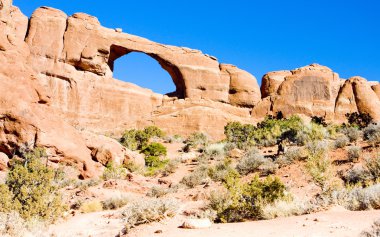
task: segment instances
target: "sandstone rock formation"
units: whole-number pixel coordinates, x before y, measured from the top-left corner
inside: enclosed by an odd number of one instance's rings
[[[268,73],[263,77],[261,89],[253,75],[232,65],[219,63],[215,57],[204,54],[198,50],[160,44],[143,38],[102,27],[97,18],[80,12],[69,17],[61,11],[47,7],[42,7],[36,10],[29,19],[13,6],[11,0],[0,0],[0,151],[10,157],[24,146],[41,146],[46,148],[52,162],[62,162],[75,166],[80,170],[83,177],[89,177],[99,174],[99,169],[110,160],[121,163],[129,159],[134,159],[132,155],[112,139],[94,134],[118,134],[128,128],[140,128],[153,124],[158,126],[170,134],[188,135],[196,131],[202,131],[217,139],[223,138],[223,128],[228,121],[240,121],[246,123],[254,123],[267,115],[281,111],[284,115],[301,114],[309,116],[323,116],[330,120],[345,120],[344,113],[359,111],[369,113],[375,120],[380,120],[380,87],[378,83],[369,83],[364,78],[355,77],[345,81],[329,68],[315,64],[290,71],[281,71]],[[170,74],[176,87],[175,91],[166,95],[158,94],[130,83],[120,81],[113,78],[114,61],[132,52],[143,53],[158,61],[164,70]],[[138,158],[141,164],[144,159]]]

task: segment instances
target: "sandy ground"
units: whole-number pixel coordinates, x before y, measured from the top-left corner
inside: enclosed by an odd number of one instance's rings
[[[328,236],[337,237],[344,237],[359,236],[362,231],[369,228],[375,220],[380,219],[380,210],[372,211],[354,212],[345,210],[339,206],[328,211],[308,215],[274,219],[272,220],[224,224],[213,224],[211,228],[191,230],[179,228],[185,219],[182,215],[158,223],[154,223],[138,227],[126,236],[137,237],[150,237],[154,236],[173,237],[193,237],[197,236],[208,237],[250,237],[254,236],[267,237],[271,236],[294,237],[324,237]],[[51,227],[50,233],[55,233],[57,237],[82,236],[101,237],[116,236],[122,230],[123,226],[122,222],[107,215],[109,212],[99,212],[76,216],[65,222]],[[159,230],[163,233],[154,233]]]
[[[266,237],[272,236],[291,237],[322,237],[331,236],[338,237],[359,236],[362,231],[369,228],[376,219],[380,218],[380,210],[375,211],[355,212],[344,210],[332,210],[330,211],[317,213],[308,215],[291,217],[274,219],[275,220],[260,221],[240,223],[222,224],[214,224],[210,229],[204,229],[190,230],[178,228],[182,223],[180,219],[173,220],[167,223],[156,223],[142,228],[138,228],[135,232],[127,236],[140,237],[156,236],[175,237],[192,237],[196,236],[209,237],[230,237],[234,236],[241,237],[251,237],[255,236]],[[162,230],[162,234],[153,234],[158,230]]]

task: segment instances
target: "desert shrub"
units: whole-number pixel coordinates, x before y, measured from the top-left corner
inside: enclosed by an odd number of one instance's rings
[[[55,170],[49,167],[42,162],[43,157],[47,155],[44,150],[37,147],[35,150],[26,151],[21,153],[23,159],[14,161],[15,162],[10,169],[6,179],[5,185],[0,185],[1,194],[0,195],[0,211],[5,212],[14,211],[18,212],[23,219],[29,220],[36,218],[49,222],[52,222],[62,215],[65,207],[62,203],[60,194],[59,194],[57,182],[55,180],[56,174]]]
[[[104,210],[113,210],[118,209],[128,204],[129,200],[129,198],[128,198],[123,195],[116,195],[112,197],[105,200],[101,202],[103,211]]]
[[[348,113],[345,115],[348,121],[348,124],[351,126],[355,126],[360,128],[364,128],[368,126],[373,120],[371,116],[367,113],[359,113],[356,112],[352,113]]]
[[[375,221],[371,227],[371,230],[363,231],[360,236],[363,237],[379,237],[380,235],[380,219],[376,220],[378,221]]]
[[[225,160],[220,162],[216,164],[208,169],[208,176],[214,181],[219,182],[217,181],[225,182],[227,177],[228,177],[233,174],[230,173],[237,173],[237,171],[232,167],[231,162],[231,161],[227,159]]]
[[[343,148],[347,146],[349,142],[349,140],[347,136],[343,135],[339,136],[335,141],[335,148]]]
[[[175,134],[177,135],[169,136],[168,135],[165,139],[166,142],[171,143],[178,143],[183,142],[183,138],[179,135]]]
[[[362,167],[354,167],[354,168],[348,171],[347,172],[344,176],[343,178],[345,182],[345,183],[350,184],[356,185],[357,184],[365,185],[370,181],[372,180],[372,177],[368,171]]]
[[[123,220],[125,223],[125,227],[124,232],[128,233],[131,229],[139,225],[144,224],[160,221],[168,217],[172,217],[176,215],[176,211],[178,210],[179,206],[176,200],[170,199],[144,199],[129,203],[126,207],[122,212]]]
[[[364,139],[368,141],[371,145],[376,146],[380,143],[380,124],[371,124],[365,128],[363,132],[364,138]]]
[[[315,142],[309,143],[306,147],[308,154],[306,162],[306,168],[308,172],[311,176],[316,184],[322,188],[322,191],[327,191],[331,188],[333,175],[333,171],[332,167],[331,162],[328,156],[328,145],[325,141]]]
[[[276,166],[271,159],[264,158],[264,156],[259,153],[257,149],[252,149],[248,151],[247,151],[236,166],[236,170],[242,175],[246,175],[250,173],[261,171],[263,174],[274,173],[277,167]]]
[[[144,168],[143,165],[140,165],[135,162],[132,160],[126,160],[128,161],[124,161],[123,166],[125,168],[129,171],[133,173],[136,172],[140,171]]]
[[[235,144],[237,148],[242,149],[244,149],[251,146],[255,144],[255,142],[253,139],[253,135],[255,128],[253,125],[249,124],[242,124],[239,122],[229,122],[224,128],[224,133],[226,137],[227,142],[231,144]]]
[[[356,161],[360,158],[362,151],[360,147],[356,146],[352,146],[347,149],[348,155],[348,160],[351,162]]]
[[[216,144],[211,144],[206,147],[205,150],[204,155],[206,155],[209,159],[214,160],[219,160],[223,159],[225,155],[225,151],[224,146],[225,148],[225,143],[214,143]]]
[[[79,210],[83,213],[85,213],[98,212],[103,210],[103,206],[101,202],[98,200],[91,200],[93,201],[89,201],[82,203]]]
[[[148,144],[150,138],[148,134],[141,130],[132,129],[130,130],[125,131],[120,140],[120,143],[124,146],[131,150],[136,150],[141,149]]]
[[[328,125],[325,120],[325,117],[312,116],[311,121],[312,122],[316,124],[321,125],[325,127],[329,126]]]
[[[127,169],[120,165],[115,164],[113,161],[109,161],[111,162],[108,162],[103,172],[102,178],[107,181],[107,180],[114,179],[125,179],[127,174]]]
[[[168,161],[167,162],[163,170],[162,169],[162,174],[165,176],[167,176],[171,174],[175,173],[176,169],[177,169],[179,164],[180,164],[180,160],[178,159],[172,159]]]
[[[8,186],[4,184],[0,184],[0,213],[2,212],[7,213],[11,212],[13,208],[13,193],[9,190]]]
[[[208,170],[207,166],[200,166],[193,171],[193,172],[188,175],[184,176],[180,182],[190,188],[193,188],[199,185],[204,183],[207,180],[208,176]]]
[[[310,142],[319,141],[320,141],[328,137],[328,133],[326,128],[321,125],[320,125],[313,123],[308,124],[310,125],[305,126],[301,129],[298,132],[295,138],[295,142],[300,145],[305,145]]]
[[[189,149],[192,148],[200,148],[202,149],[208,144],[209,140],[208,136],[205,134],[200,132],[196,132],[192,134],[185,140],[186,147],[187,145]]]
[[[360,138],[361,134],[360,130],[356,127],[346,127],[342,128],[341,132],[347,136],[350,142],[355,142]]]
[[[373,209],[380,209],[380,184],[376,184],[365,188],[359,187],[355,187],[351,189],[345,189],[332,192],[332,199],[333,203],[336,203],[343,206],[348,209],[354,211]]]
[[[302,160],[306,158],[306,155],[304,149],[299,147],[290,147],[284,154],[285,158],[291,162]]]
[[[145,154],[145,164],[147,168],[147,171],[144,175],[151,176],[155,175],[165,169],[165,168],[169,162],[170,161],[166,159],[162,159],[163,156],[166,156],[167,152],[167,151],[166,147],[159,143],[157,143],[153,142],[144,148],[141,152]]]
[[[260,219],[262,215],[262,208],[263,206],[274,202],[285,197],[285,186],[277,177],[267,176],[264,180],[260,180],[258,176],[255,176],[249,183],[242,183],[240,179],[236,174],[233,174],[225,180],[225,189],[214,192],[211,193],[209,206],[211,209],[216,211],[216,222],[237,222],[246,219]]]
[[[287,139],[293,141],[294,134],[302,128],[303,124],[301,119],[297,116],[292,116],[288,118],[268,116],[262,121],[255,126],[250,124],[242,124],[238,122],[233,122],[229,123],[225,126],[224,133],[226,136],[227,142],[235,144],[240,149],[248,149],[254,145],[257,144],[261,146],[272,146],[276,144],[278,140],[282,140]]]
[[[308,201],[290,199],[292,200],[284,200],[280,199],[272,203],[263,206],[262,213],[261,215],[263,219],[272,219],[280,217],[287,217],[296,215],[297,216],[311,213],[313,210],[313,205]]]
[[[21,218],[19,212],[1,213],[0,211],[0,236],[23,237],[28,236],[32,236],[47,237],[52,235],[47,233],[48,228],[46,223],[34,218],[29,220],[25,220]]]
[[[152,156],[148,156],[150,157],[145,157],[146,167],[144,175],[147,176],[155,176],[159,174],[164,171],[166,166],[169,162],[169,160],[167,159],[161,159],[160,157]]]
[[[375,180],[380,177],[380,155],[375,156],[377,157],[370,158],[366,158],[364,166],[365,168],[371,176],[373,180]]]
[[[150,138],[155,137],[161,138],[165,136],[165,133],[159,128],[155,126],[149,126],[145,128],[143,129],[145,130],[143,130],[146,135]]]
[[[160,198],[168,194],[170,191],[169,189],[158,186],[154,186],[147,192],[146,196],[150,197],[159,198]]]
[[[167,148],[163,145],[160,143],[153,142],[142,149],[141,153],[145,154],[145,156],[157,156],[155,157],[166,156],[167,154]]]

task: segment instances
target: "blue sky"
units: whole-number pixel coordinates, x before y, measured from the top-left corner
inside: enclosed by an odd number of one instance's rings
[[[163,1],[151,0],[128,1],[116,0],[101,1],[79,0],[14,0],[14,5],[18,6],[28,17],[38,6],[49,6],[61,9],[69,15],[78,12],[85,12],[98,17],[103,26],[113,28],[122,27],[124,32],[141,36],[162,43],[199,49],[208,54],[216,56],[220,62],[233,64],[252,73],[259,81],[266,72],[300,67],[315,62],[328,66],[344,78],[359,75],[372,81],[380,80],[380,0],[323,0],[315,1],[293,0],[259,0],[239,0],[231,1],[221,0]],[[147,56],[135,53],[123,57],[116,62],[115,77],[152,89],[157,92],[164,93],[172,91],[174,86],[168,74],[152,59]]]

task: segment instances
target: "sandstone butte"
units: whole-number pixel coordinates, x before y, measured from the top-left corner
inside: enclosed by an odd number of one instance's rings
[[[110,158],[120,163],[125,159],[138,159],[112,139],[98,134],[119,134],[127,128],[140,128],[150,125],[157,125],[169,134],[188,135],[195,131],[202,131],[217,139],[223,138],[223,128],[228,121],[239,121],[245,123],[255,123],[266,116],[280,111],[286,116],[297,114],[308,116],[323,116],[330,121],[342,121],[349,112],[367,112],[376,120],[380,120],[380,85],[356,76],[345,80],[327,67],[314,64],[289,71],[270,72],[263,77],[261,89],[253,75],[232,65],[219,63],[215,57],[204,54],[198,50],[161,44],[116,30],[102,27],[97,18],[83,13],[68,16],[62,11],[47,7],[37,8],[29,20],[10,0],[0,0],[0,158],[0,168],[6,166],[7,160],[23,146],[38,146],[46,148],[52,162],[76,165],[84,178],[100,175],[99,171]],[[141,52],[155,59],[171,76],[176,87],[175,91],[165,96],[129,83],[113,79],[114,60],[131,52]]]

